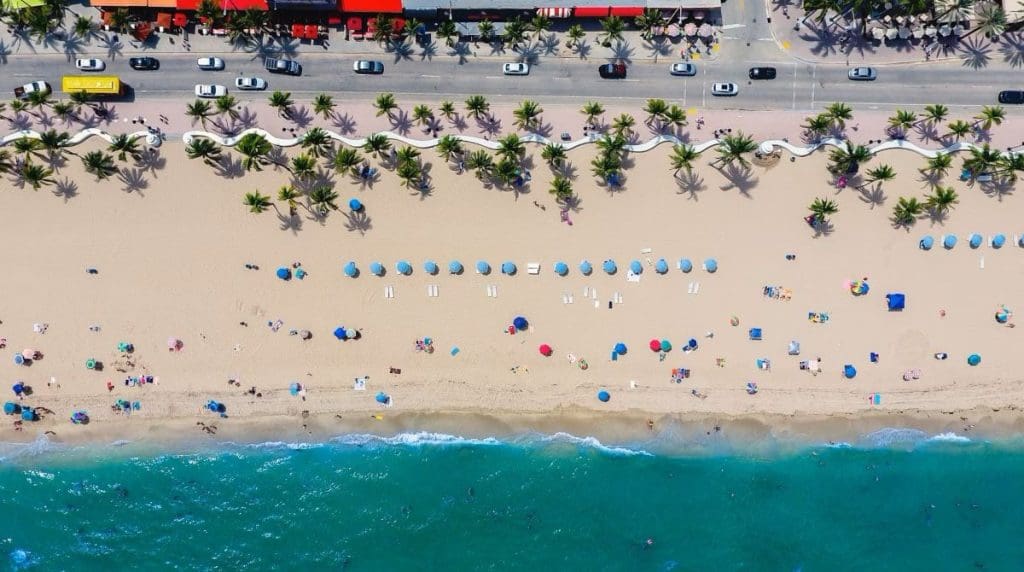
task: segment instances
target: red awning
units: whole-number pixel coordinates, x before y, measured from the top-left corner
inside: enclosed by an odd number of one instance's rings
[[[340,26],[342,23],[342,19],[340,15],[329,15],[327,19],[328,25],[333,26]]]
[[[176,5],[177,10],[196,10],[198,6],[199,0],[177,0]]]
[[[609,16],[609,7],[574,7],[573,14],[576,17],[586,17],[603,18]]]
[[[303,24],[292,24],[291,29],[291,34],[293,38],[301,39],[304,33]]]
[[[221,0],[221,5],[224,10],[243,10],[252,9],[264,11],[268,10],[267,0]]]
[[[625,17],[634,17],[642,15],[644,11],[644,7],[612,7],[610,12],[612,16]]]
[[[173,18],[173,22],[174,26],[179,27],[183,27],[187,25],[188,19],[186,14],[182,12],[176,12]]]
[[[156,22],[157,26],[162,27],[168,29],[172,27],[172,14],[168,12],[159,12],[156,16]]]
[[[314,40],[318,39],[320,35],[319,30],[317,25],[305,25],[305,38],[310,40]]]
[[[537,9],[537,14],[543,16],[550,18],[568,18],[571,14],[571,8],[563,7],[546,7]]]
[[[349,17],[346,25],[350,33],[351,32],[361,32],[363,27],[362,24],[362,19],[359,17]]]
[[[402,5],[401,0],[340,0],[341,6],[341,11],[351,13],[370,13],[374,14],[381,13],[388,13],[397,14],[402,12]]]

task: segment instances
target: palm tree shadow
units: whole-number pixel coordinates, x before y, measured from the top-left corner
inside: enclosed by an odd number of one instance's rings
[[[501,132],[501,127],[502,121],[498,118],[492,115],[484,118],[478,118],[477,121],[478,128],[489,136],[495,136]]]
[[[1011,177],[1002,176],[992,181],[980,184],[981,190],[988,196],[1001,202],[1006,197],[1010,195],[1014,192],[1015,182]]]
[[[560,41],[554,32],[547,35],[542,37],[541,37],[537,45],[544,55],[555,55],[559,50]]]
[[[456,114],[450,121],[452,125],[457,131],[461,132],[465,131],[468,127],[465,117],[460,114]]]
[[[243,177],[246,174],[241,157],[236,160],[234,156],[230,154],[225,154],[220,157],[219,161],[215,164],[214,168],[217,174],[227,179],[234,179]]]
[[[67,177],[62,180],[59,180],[55,182],[53,190],[54,195],[61,197],[67,202],[78,195],[78,184],[74,181]]]
[[[469,58],[473,53],[469,45],[462,42],[458,42],[449,48],[447,55],[458,58],[458,64],[463,65],[467,62]]]
[[[420,56],[421,61],[425,60],[432,61],[433,57],[437,55],[437,44],[435,41],[431,41],[428,45],[422,45],[422,50]]]
[[[343,213],[346,219],[345,226],[346,229],[351,232],[358,232],[362,235],[365,235],[368,231],[372,229],[372,219],[366,214],[365,210],[355,212]]]
[[[563,177],[573,181],[577,179],[578,175],[578,169],[574,164],[567,160],[565,160],[560,167],[557,167],[554,171]]]
[[[801,40],[811,45],[810,50],[813,55],[820,57],[827,57],[837,54],[837,48],[838,38],[826,27],[804,25],[803,29],[808,31],[799,33],[798,36]]]
[[[34,54],[38,53],[32,40],[29,30],[26,28],[19,28],[14,30],[13,35],[13,40],[12,44],[15,46],[25,46]]]
[[[407,135],[410,131],[412,127],[412,121],[408,112],[400,109],[389,118],[392,130],[403,135]]]
[[[532,66],[538,63],[541,53],[540,44],[531,44],[520,48],[518,61],[527,63]]]
[[[31,129],[32,123],[32,118],[27,114],[21,113],[19,112],[7,120],[12,129],[19,131]]]
[[[935,123],[928,121],[917,125],[915,129],[921,138],[926,141],[937,141],[940,137],[937,125]]]
[[[393,52],[395,57],[393,63],[396,64],[403,60],[411,60],[411,58],[414,54],[414,51],[411,45],[405,42],[392,42],[385,48],[385,52]]]
[[[699,193],[707,188],[704,182],[704,178],[695,170],[683,170],[679,176],[675,177],[676,182],[679,189],[676,194],[687,194],[688,198],[694,201],[699,201]]]
[[[164,168],[168,161],[155,149],[150,152],[141,152],[136,161],[136,165],[144,171],[147,171],[153,174],[154,178],[156,178],[157,171]]]
[[[302,230],[303,222],[303,218],[300,216],[282,212],[278,212],[277,216],[279,224],[279,229],[283,231],[290,231],[294,234],[296,234]]]
[[[814,232],[813,234],[813,238],[816,238],[824,236],[830,236],[835,231],[834,225],[827,219],[822,222],[816,223],[813,227]]]
[[[628,42],[620,40],[616,40],[615,44],[611,47],[612,53],[611,59],[613,63],[617,62],[629,65],[632,61],[631,58],[634,52],[634,49]]]
[[[0,65],[6,65],[8,62],[8,57],[11,53],[11,48],[0,38]]]
[[[545,137],[550,137],[553,131],[553,125],[549,122],[543,121],[527,132],[535,134]]]
[[[990,54],[992,50],[990,42],[984,40],[977,36],[974,36],[962,41],[959,45],[960,57],[963,61],[962,65],[976,70],[986,68],[991,59]]]
[[[927,217],[933,226],[937,224],[943,225],[949,216],[949,210],[944,210],[940,211],[936,209],[927,209]]]
[[[375,182],[379,180],[381,176],[379,171],[375,172],[373,176],[367,177],[361,176],[355,169],[351,174],[353,182],[359,185],[361,189],[372,189]]]
[[[211,122],[212,127],[224,135],[230,136],[234,136],[241,132],[242,128],[241,124],[236,119],[226,115],[216,117]]]
[[[107,59],[113,60],[122,55],[121,51],[123,46],[119,39],[115,40],[117,36],[105,35],[101,37],[99,44],[101,48],[105,49],[107,53],[106,54]]]
[[[579,42],[574,44],[573,50],[582,61],[588,59],[593,49],[591,45],[584,40],[580,40]]]
[[[120,170],[118,177],[123,185],[123,190],[127,193],[135,192],[144,197],[142,191],[148,188],[148,180],[144,177],[145,172],[141,169],[137,168],[126,168]]]
[[[582,205],[583,199],[578,194],[574,194],[563,202],[564,208],[576,214],[580,213],[583,209]]]
[[[939,173],[935,172],[920,171],[919,181],[923,183],[922,187],[933,188],[941,182],[942,177]]]
[[[49,168],[59,172],[61,169],[67,165],[67,158],[63,154],[59,153],[49,153],[46,158],[46,162]]]
[[[67,37],[63,42],[63,51],[69,63],[73,62],[78,56],[84,52],[82,41],[76,36]]]
[[[859,191],[860,195],[859,199],[863,202],[869,205],[872,210],[877,206],[883,206],[887,198],[881,186],[879,185],[872,185],[872,188],[860,188]]]
[[[648,54],[656,63],[659,57],[667,57],[671,55],[673,47],[666,39],[665,37],[658,37],[657,39],[645,41],[643,46],[648,50]]]
[[[257,124],[257,114],[246,106],[243,106],[241,110],[238,113],[237,120],[243,129],[254,128]]]
[[[757,178],[753,176],[753,171],[749,166],[736,163],[732,163],[719,170],[725,178],[727,183],[723,186],[719,188],[724,191],[735,189],[742,195],[748,198],[752,198],[749,192],[756,186]]]
[[[288,115],[288,119],[294,123],[299,128],[303,129],[309,126],[313,120],[313,116],[309,108],[305,105],[300,105],[302,106],[292,108]]]
[[[338,130],[340,134],[344,135],[353,134],[356,130],[356,120],[352,115],[346,112],[346,113],[339,115],[335,115],[332,125]]]
[[[1002,37],[1001,45],[999,51],[1005,62],[1014,68],[1020,68],[1024,63],[1024,39],[1018,34],[1007,34]]]
[[[489,43],[490,50],[489,55],[494,56],[503,56],[506,52],[505,46],[504,42],[500,41],[493,41]]]

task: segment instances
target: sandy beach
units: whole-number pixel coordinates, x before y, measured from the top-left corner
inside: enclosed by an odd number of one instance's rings
[[[413,420],[439,414],[604,419],[763,419],[768,427],[786,425],[785,419],[837,418],[837,426],[859,416],[915,420],[942,429],[963,428],[963,417],[1016,431],[1017,416],[1006,411],[1023,398],[1014,354],[1018,333],[993,319],[999,307],[1020,307],[1021,250],[1011,237],[1022,232],[1011,192],[993,196],[948,176],[961,201],[944,222],[921,219],[911,231],[894,229],[888,216],[897,197],[927,194],[918,172],[925,160],[909,152],[887,152],[861,169],[890,163],[899,175],[883,186],[885,204],[875,205],[854,188],[831,187],[824,153],[752,168],[744,183],[731,183],[712,165],[709,151],[685,183],[672,176],[668,145],[628,157],[625,186],[610,192],[591,177],[592,147],[570,152],[579,204],[566,225],[548,188],[552,175],[535,145],[526,149],[532,183],[518,192],[485,187],[470,173],[459,175],[431,151],[422,153],[434,187],[426,194],[405,188],[387,168],[372,187],[332,174],[341,209],[319,219],[301,205],[295,218],[282,203],[262,214],[248,213],[241,196],[254,190],[274,196],[289,172],[272,168],[228,179],[184,155],[182,143],[170,141],[161,148],[161,168],[140,173],[140,187],[128,193],[118,181],[96,182],[73,156],[55,177],[64,184],[38,191],[14,188],[0,194],[0,207],[8,215],[0,239],[19,254],[5,281],[0,330],[10,355],[29,347],[43,354],[28,367],[4,362],[8,383],[21,379],[34,390],[22,403],[56,412],[20,433],[4,428],[5,440],[29,440],[50,429],[61,439],[153,436],[172,426],[193,434],[196,421],[217,424],[223,435],[254,436],[253,423],[331,433],[333,420],[350,427],[415,428]],[[830,233],[819,235],[802,220],[814,197],[830,197],[840,204]],[[921,235],[959,235],[955,249],[919,250]],[[1008,235],[1003,249],[967,247],[968,235]],[[297,261],[309,276],[280,281],[274,271]],[[74,409],[88,409],[92,424],[71,428],[66,419]],[[887,292],[906,293],[906,310],[887,312]],[[360,330],[360,339],[341,342],[331,334],[339,325]],[[651,338],[673,342],[663,361],[647,347]],[[110,411],[118,398],[141,404],[130,416]],[[225,403],[228,420],[202,410],[209,398]],[[872,287],[865,296],[851,296],[849,282],[866,277]],[[507,327],[519,314],[530,319],[530,329],[510,336]],[[125,376],[153,375],[159,383],[126,388]],[[790,300],[765,297],[764,286],[781,286],[792,292]],[[799,370],[799,361],[821,357],[820,375]],[[365,203],[365,215],[352,216],[345,206],[353,196]],[[632,259],[644,265],[638,282],[626,280]],[[458,259],[467,267],[459,277],[447,274],[448,261]],[[436,352],[415,351],[415,340],[430,336]],[[487,260],[495,271],[486,277],[473,272],[477,260]],[[350,260],[359,265],[361,276],[347,279],[341,269]],[[619,272],[609,277],[599,267],[606,258],[617,261]],[[682,383],[671,382],[671,369],[682,367],[692,372]],[[126,372],[118,342],[134,344]],[[584,258],[595,265],[593,276],[581,276],[577,266]],[[497,271],[505,260],[518,264],[515,277]],[[442,266],[436,277],[422,271],[428,258]],[[394,271],[400,259],[413,264],[410,277]],[[383,278],[368,272],[373,260],[388,268]],[[566,278],[552,272],[557,260],[571,267]],[[611,350],[620,341],[629,351],[612,362]],[[707,257],[720,264],[713,275],[700,268]],[[288,394],[291,382],[303,384],[305,398]],[[391,396],[390,408],[374,402],[379,390]],[[694,261],[690,274],[676,268],[681,257]],[[828,313],[827,323],[810,322],[808,312]],[[653,263],[664,257],[669,273],[657,275]],[[181,352],[168,351],[168,337],[182,340]],[[854,380],[841,376],[845,363],[857,367]],[[365,391],[353,390],[354,379],[368,375]],[[786,355],[792,340],[801,343],[800,356]],[[75,149],[79,154],[102,146],[94,140]],[[312,331],[312,340],[288,334],[291,329]],[[763,328],[762,341],[747,338],[752,327]],[[88,358],[103,363],[103,371],[87,370]],[[770,372],[754,365],[759,357],[771,360]],[[607,404],[594,397],[601,388],[612,394]],[[983,357],[975,368],[965,360],[973,352]],[[920,369],[919,379],[904,380],[903,372]],[[540,344],[553,346],[551,358],[539,354]],[[534,261],[542,266],[537,276],[525,271]],[[697,351],[679,351],[693,337]],[[746,393],[747,382],[758,384],[757,395]],[[33,324],[48,324],[45,333],[33,332]]]

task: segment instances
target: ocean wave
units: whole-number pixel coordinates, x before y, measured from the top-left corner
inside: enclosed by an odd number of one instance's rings
[[[883,428],[866,435],[855,445],[860,448],[872,448],[913,447],[925,445],[929,443],[969,443],[973,442],[970,438],[950,432],[945,432],[935,435],[931,435],[921,430],[909,428]]]
[[[541,435],[537,436],[537,442],[545,444],[554,443],[566,443],[593,449],[605,453],[613,455],[630,456],[653,456],[653,454],[643,449],[636,449],[620,446],[616,446],[606,445],[596,438],[591,436],[580,437],[564,432],[558,432],[551,435]]]
[[[930,442],[943,442],[966,443],[972,442],[972,440],[966,436],[958,435],[950,432],[946,432],[931,437],[927,440]]]
[[[36,457],[67,449],[65,445],[51,441],[46,435],[40,434],[34,441],[22,443],[14,443],[12,442],[0,443],[0,462],[8,462],[26,458]]]
[[[362,433],[342,435],[331,439],[330,443],[351,446],[382,445],[414,446],[433,445],[498,445],[507,444],[494,437],[481,438],[468,438],[460,436],[442,433],[421,431],[410,433],[401,433],[391,436],[386,436]]]

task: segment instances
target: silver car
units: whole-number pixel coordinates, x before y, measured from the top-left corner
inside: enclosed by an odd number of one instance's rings
[[[197,65],[200,70],[209,71],[219,71],[225,69],[225,63],[220,57],[203,57],[197,59]]]
[[[530,68],[529,64],[521,62],[517,62],[513,63],[507,63],[503,64],[503,75],[524,76],[529,74]]]
[[[227,90],[225,86],[213,84],[196,84],[194,90],[195,95],[200,98],[218,98],[227,95]]]
[[[265,90],[267,87],[267,83],[264,79],[256,77],[236,77],[235,84],[236,88],[242,90]]]
[[[695,76],[697,72],[696,64],[679,62],[677,63],[673,63],[670,67],[670,74],[674,76]]]
[[[734,96],[738,94],[738,86],[734,83],[713,83],[711,92],[713,96]]]
[[[871,67],[857,67],[849,70],[848,75],[848,79],[856,81],[873,81],[878,77],[875,69]]]

